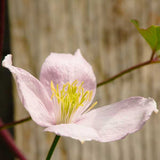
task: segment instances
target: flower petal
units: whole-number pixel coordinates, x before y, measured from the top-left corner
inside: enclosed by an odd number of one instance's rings
[[[98,137],[97,131],[93,128],[87,127],[88,126],[78,125],[73,123],[71,124],[63,124],[51,126],[45,129],[45,131],[53,132],[57,134],[58,135],[69,137],[82,141],[89,141],[93,139],[97,139]]]
[[[150,117],[153,111],[157,112],[156,104],[154,100],[150,98],[147,99],[142,97],[132,97],[125,100],[106,106],[91,111],[83,115],[79,121],[74,124],[63,124],[51,126],[45,129],[45,131],[53,132],[57,134],[58,135],[70,137],[82,141],[96,140],[97,141],[106,142],[118,140],[123,138],[127,135],[131,133],[135,132],[140,129],[144,124]]]
[[[150,117],[153,111],[157,112],[156,104],[154,100],[150,98],[147,99],[142,97],[132,97],[125,100],[106,106],[91,111],[83,115],[79,121],[75,124],[83,125],[87,127],[92,128],[97,131],[98,137],[98,138],[93,139],[102,142],[106,142],[118,140],[123,138],[128,134],[138,131]]]
[[[54,115],[52,103],[51,99],[49,97],[47,92],[39,80],[38,80],[29,73],[26,71],[20,68],[12,66],[12,59],[11,61],[12,56],[11,55],[7,55],[3,61],[2,63],[4,67],[8,68],[12,73],[15,79],[17,85],[17,89],[19,94],[19,96],[23,104],[26,109],[30,114],[33,120],[38,124],[42,126],[46,126],[46,127],[52,124],[54,124]]]
[[[52,80],[55,86],[58,84],[60,89],[65,83],[69,82],[71,83],[76,80],[77,80],[81,83],[83,80],[84,82],[83,86],[85,90],[93,90],[93,97],[94,97],[96,89],[96,79],[91,66],[82,56],[80,50],[78,49],[75,54],[76,55],[67,54],[63,54],[51,53],[46,59],[43,65],[42,66],[40,76],[40,80],[48,91],[49,95],[53,94],[51,92],[50,84]]]

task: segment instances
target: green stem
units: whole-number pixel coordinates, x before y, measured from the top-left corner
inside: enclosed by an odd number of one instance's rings
[[[151,59],[153,60],[149,60],[145,62],[139,64],[131,67],[125,70],[124,70],[121,72],[117,74],[112,77],[110,77],[110,78],[103,81],[97,84],[97,87],[99,87],[105,84],[109,83],[118,78],[125,74],[134,70],[142,67],[148,65],[156,63],[160,63],[160,61],[159,60],[155,60]]]
[[[48,153],[46,160],[50,160],[51,157],[56,146],[60,138],[60,136],[56,135],[52,144]]]
[[[14,126],[15,125],[23,123],[27,121],[31,120],[31,117],[29,117],[16,121],[2,125],[1,127],[0,125],[0,131],[4,129],[6,129]]]

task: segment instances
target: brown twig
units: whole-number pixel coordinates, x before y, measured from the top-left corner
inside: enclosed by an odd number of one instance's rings
[[[124,75],[125,74],[130,72],[134,70],[142,67],[148,65],[156,63],[160,63],[160,59],[159,61],[157,57],[154,58],[155,52],[156,51],[153,51],[150,59],[149,60],[139,64],[126,69],[115,75],[97,84],[97,87],[99,87],[112,81]]]
[[[29,117],[16,121],[8,123],[5,124],[0,126],[0,131],[4,129],[6,129],[18,124],[24,123],[25,122],[31,120],[31,117]]]
[[[151,55],[150,60],[151,62],[153,60],[156,52],[157,51],[153,50]]]

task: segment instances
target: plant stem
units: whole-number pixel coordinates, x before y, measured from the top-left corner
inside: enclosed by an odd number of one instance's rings
[[[105,84],[109,83],[114,80],[129,72],[130,72],[138,68],[140,68],[144,66],[156,63],[160,63],[160,61],[158,60],[153,60],[153,56],[152,58],[151,56],[152,59],[149,60],[145,62],[139,64],[131,67],[122,71],[119,73],[101,82],[97,84],[97,87],[99,87]],[[154,56],[154,53],[151,55]]]
[[[4,129],[6,129],[14,126],[15,125],[23,123],[27,121],[31,120],[31,117],[29,117],[16,121],[2,125],[1,127],[0,125],[0,131]]]
[[[60,136],[56,135],[52,144],[48,153],[46,160],[50,160],[51,157],[56,146],[60,138]]]
[[[15,156],[16,157],[20,160],[26,160],[26,159],[22,153],[20,151],[15,144],[13,139],[10,133],[6,130],[2,130],[1,132],[0,130],[0,136],[2,139],[6,144],[9,148],[10,150]],[[1,119],[0,120],[0,126],[4,124],[3,123]]]
[[[2,54],[3,46],[4,32],[5,18],[5,0],[1,0],[0,3],[0,61],[1,63]]]
[[[152,50],[152,54],[151,55],[150,60],[151,62],[154,58],[156,51],[154,50]]]

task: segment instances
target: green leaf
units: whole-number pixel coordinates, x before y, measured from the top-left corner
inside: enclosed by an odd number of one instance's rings
[[[160,26],[153,25],[145,29],[141,28],[139,28],[139,22],[136,20],[131,20],[131,21],[135,26],[139,32],[148,43],[152,49],[153,51],[157,51],[160,50]]]

